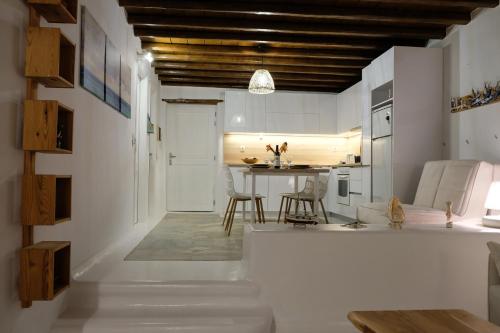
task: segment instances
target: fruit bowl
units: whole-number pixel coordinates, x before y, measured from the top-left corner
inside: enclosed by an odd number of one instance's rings
[[[253,157],[250,158],[246,157],[248,158],[243,158],[242,161],[247,164],[255,164],[258,160],[257,158]]]

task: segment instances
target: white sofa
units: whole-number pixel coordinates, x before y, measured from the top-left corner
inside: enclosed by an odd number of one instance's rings
[[[446,222],[445,210],[447,201],[452,201],[453,221],[466,220],[483,216],[486,212],[484,205],[489,188],[493,178],[494,166],[486,162],[470,160],[445,160],[427,162],[424,167],[413,204],[403,204],[407,223],[433,224]],[[385,224],[390,222],[387,216],[387,202],[361,204],[357,209],[357,218],[360,222]]]

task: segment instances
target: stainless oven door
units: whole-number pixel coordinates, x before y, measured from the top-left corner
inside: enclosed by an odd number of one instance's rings
[[[337,180],[338,178],[338,184],[337,203],[339,204],[348,205],[349,207],[350,203],[350,198],[349,179],[349,175],[338,175]]]

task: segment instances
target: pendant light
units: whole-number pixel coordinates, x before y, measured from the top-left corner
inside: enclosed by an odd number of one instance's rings
[[[252,76],[249,85],[248,89],[250,93],[255,94],[269,94],[275,91],[274,81],[269,71],[265,69],[257,69]],[[262,66],[263,64],[263,57],[262,59]]]

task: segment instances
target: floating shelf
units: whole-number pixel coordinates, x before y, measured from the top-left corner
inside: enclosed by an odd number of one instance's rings
[[[75,45],[61,33],[60,28],[49,28],[29,27],[27,37],[25,76],[38,81],[47,87],[58,88],[70,88],[74,87],[75,61]]]
[[[44,152],[45,153],[56,153],[71,154],[73,146],[73,110],[56,101],[48,101],[26,100],[24,110],[23,148],[24,150]]]
[[[52,225],[65,222],[71,220],[71,194],[72,180],[71,176],[39,175],[23,175],[23,192],[22,223],[25,225]]]
[[[77,23],[77,16],[78,0],[28,0],[27,3],[35,8],[38,13],[45,18],[48,22],[53,23],[68,23],[73,24]]]
[[[21,249],[21,298],[26,301],[39,300],[52,300],[69,286],[70,282],[70,251],[71,243],[67,241],[44,241]]]

